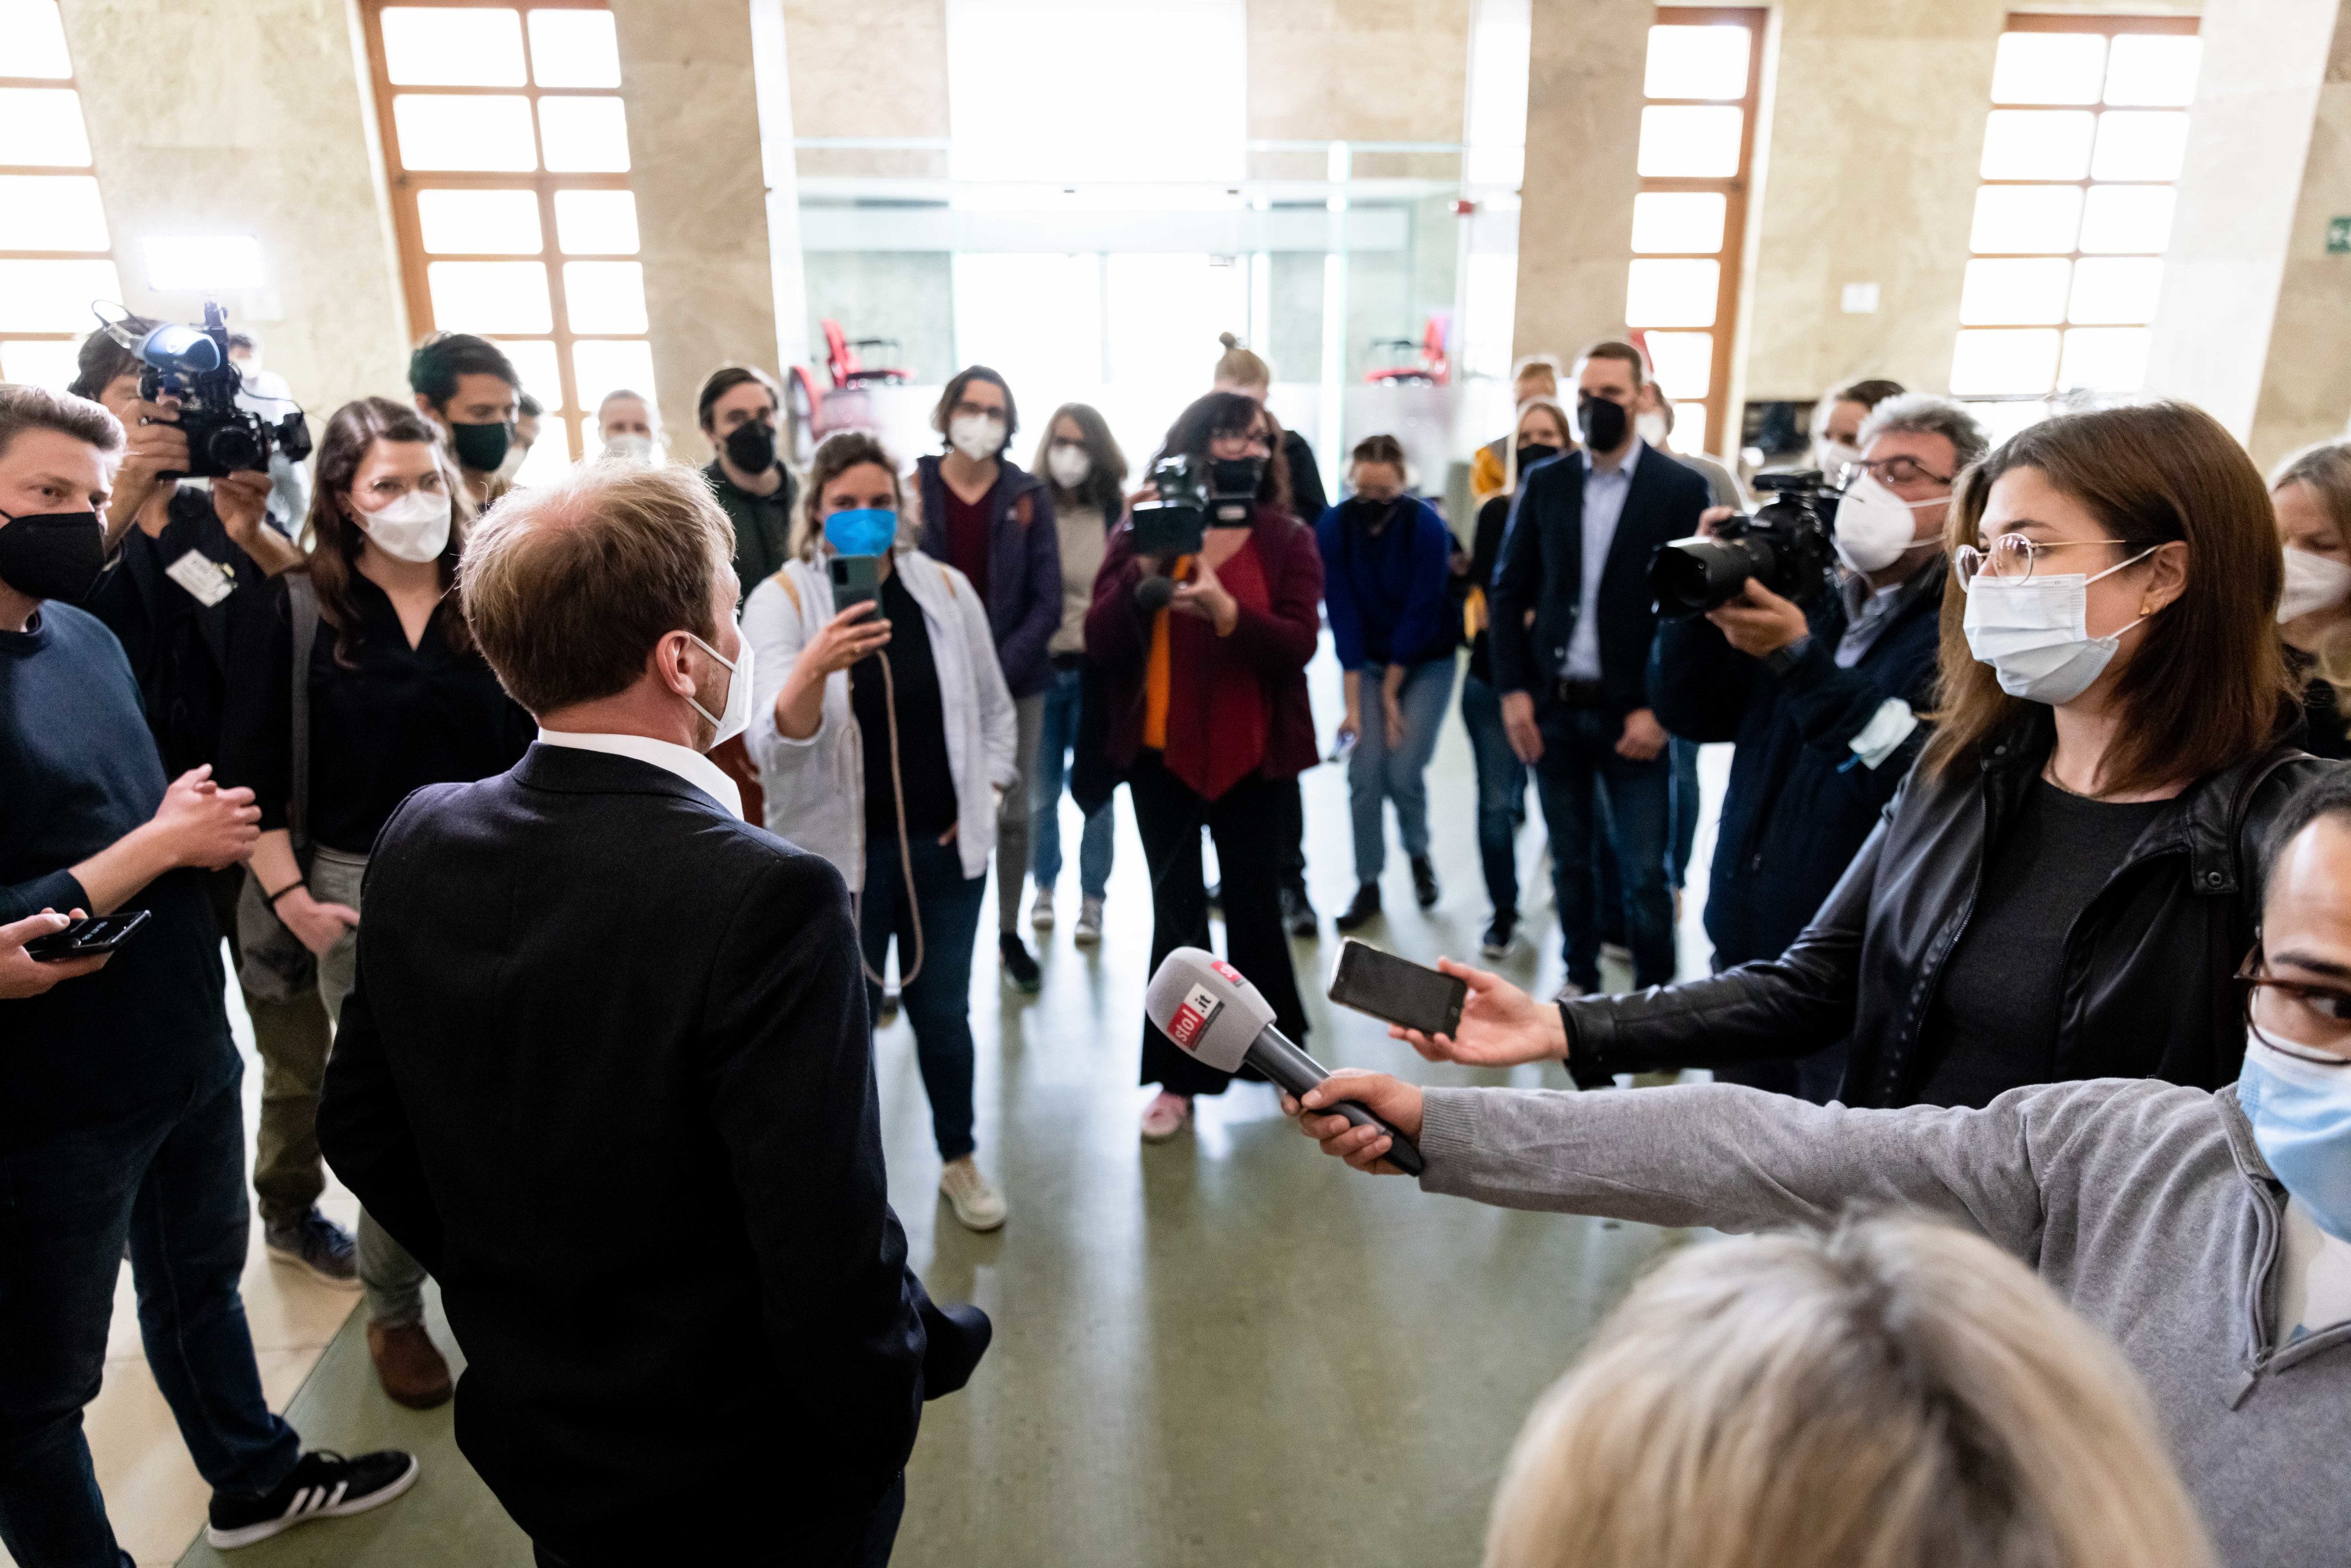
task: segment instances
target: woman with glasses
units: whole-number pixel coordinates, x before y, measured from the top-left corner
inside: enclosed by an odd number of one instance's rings
[[[2338,440],[2311,445],[2289,456],[2273,471],[2270,483],[2286,575],[2278,616],[2290,665],[2304,682],[2304,721],[2303,745],[2315,754],[2331,758],[2351,757],[2351,719],[2346,719],[2345,694],[2351,691],[2351,441]]]
[[[2231,980],[2252,939],[2258,851],[2281,804],[2296,785],[2330,768],[2287,743],[2294,693],[2273,627],[2282,575],[2269,499],[2242,450],[2213,419],[2185,404],[2161,403],[2064,416],[2027,428],[1966,473],[1950,508],[1937,729],[1916,769],[1805,931],[1779,956],[1646,993],[1564,1003],[1559,1048],[1528,1054],[1525,1041],[1437,1041],[1436,1057],[1486,1064],[1562,1053],[1579,1082],[1604,1084],[1613,1074],[1800,1055],[1851,1036],[1841,1101],[1851,1106],[1982,1105],[2011,1087],[2074,1079],[2151,1076],[2210,1089],[2235,1078],[2245,1041]]]
[[[1107,685],[1107,755],[1126,779],[1151,877],[1154,903],[1153,967],[1178,946],[1210,946],[1200,845],[1203,827],[1216,839],[1228,959],[1267,997],[1280,1028],[1296,1040],[1306,1027],[1280,908],[1280,876],[1294,839],[1285,803],[1299,774],[1320,760],[1304,673],[1320,638],[1322,568],[1312,533],[1285,508],[1289,476],[1280,453],[1278,429],[1259,403],[1241,393],[1213,392],[1195,402],[1175,421],[1156,458],[1182,455],[1212,467],[1217,491],[1254,496],[1244,516],[1230,522],[1212,515],[1196,554],[1139,554],[1132,519],[1113,533],[1085,624],[1086,647]],[[1145,1142],[1174,1138],[1191,1119],[1194,1095],[1221,1093],[1230,1079],[1198,1062],[1145,1021],[1141,1081],[1161,1086],[1142,1121]]]

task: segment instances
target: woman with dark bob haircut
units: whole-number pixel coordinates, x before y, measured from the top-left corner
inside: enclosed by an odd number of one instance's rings
[[[2244,451],[2210,416],[2183,403],[2161,402],[2053,417],[2013,436],[1962,477],[1946,526],[1954,568],[1945,591],[1938,704],[1922,761],[1807,929],[1783,955],[1681,985],[1562,1004],[1554,1029],[1506,981],[1476,974],[1459,1036],[1424,1048],[1432,1058],[1488,1064],[1562,1055],[1579,1082],[1604,1083],[1612,1074],[1804,1053],[1851,1037],[1842,1102],[1852,1106],[1982,1105],[2011,1087],[2099,1077],[2152,1077],[2213,1090],[2236,1080],[2245,1040],[2231,978],[2253,938],[2260,848],[2281,805],[2302,785],[2333,768],[2288,744],[2297,706],[2274,626],[2283,572],[2268,495]],[[1489,1027],[1514,1015],[1534,1031]]]

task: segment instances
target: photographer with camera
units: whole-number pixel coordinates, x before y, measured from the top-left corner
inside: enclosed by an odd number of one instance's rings
[[[1191,403],[1171,426],[1151,470],[1158,501],[1135,507],[1112,537],[1086,621],[1086,644],[1108,687],[1108,759],[1127,779],[1155,899],[1154,967],[1177,946],[1210,944],[1201,848],[1203,826],[1216,840],[1228,957],[1266,996],[1282,1030],[1297,1040],[1306,1029],[1280,900],[1285,858],[1296,842],[1284,805],[1299,775],[1320,760],[1304,672],[1320,639],[1322,569],[1312,533],[1284,508],[1289,483],[1271,417],[1250,397],[1215,392]],[[1196,1060],[1145,1020],[1140,1081],[1162,1089],[1144,1112],[1141,1133],[1149,1143],[1174,1138],[1191,1119],[1194,1095],[1222,1093],[1230,1078]]]
[[[1346,711],[1337,734],[1346,757],[1358,891],[1333,925],[1343,934],[1361,928],[1381,915],[1380,877],[1386,861],[1384,806],[1393,800],[1419,908],[1434,908],[1442,893],[1429,852],[1426,774],[1450,695],[1458,631],[1447,615],[1453,538],[1444,521],[1426,502],[1406,494],[1406,461],[1401,445],[1393,435],[1376,434],[1359,442],[1353,453],[1349,477],[1352,495],[1323,513],[1315,528],[1324,569],[1324,598],[1343,683]]]
[[[129,443],[107,510],[116,554],[83,606],[115,632],[141,690],[147,723],[169,776],[218,764],[229,676],[229,632],[241,601],[266,594],[269,580],[304,559],[298,547],[264,516],[274,484],[267,470],[245,469],[214,476],[209,490],[176,480],[193,465],[176,394],[158,389],[154,402],[142,395],[142,381],[154,371],[135,349],[164,324],[142,318],[127,318],[90,334],[81,346],[73,392],[101,403],[121,422]],[[316,1207],[326,1178],[315,1135],[316,1081],[329,1047],[328,1019],[312,988],[278,995],[246,987],[243,993],[264,1073],[253,1178],[269,1254],[335,1286],[357,1285],[352,1238]],[[237,910],[247,875],[242,862],[211,873],[206,884],[214,914],[243,976]]]
[[[2054,417],[2028,427],[1966,472],[1950,507],[1935,728],[1917,766],[1811,922],[1781,956],[1641,994],[1564,1001],[1560,1049],[1579,1083],[1603,1085],[1614,1074],[1804,1056],[1850,1037],[1839,1101],[1849,1106],[1978,1105],[2019,1086],[2095,1077],[2153,1077],[2210,1089],[2235,1076],[2244,1044],[2231,979],[2252,936],[2262,846],[2283,802],[2297,787],[2339,769],[2290,745],[2293,691],[2273,625],[2283,572],[2269,498],[2243,448],[2207,413],[2164,402]],[[1487,1053],[1456,1051],[1452,1059],[1495,1065]]]
[[[223,778],[254,789],[263,815],[241,919],[246,975],[256,984],[289,984],[314,959],[317,991],[331,1022],[354,983],[364,870],[379,832],[405,797],[425,784],[470,781],[505,771],[528,747],[537,728],[475,651],[453,591],[472,508],[435,425],[418,411],[371,397],[347,404],[329,420],[319,449],[308,531],[316,541],[308,564],[243,599],[231,640],[231,690],[223,727]],[[363,1210],[356,1259],[369,1313],[369,1350],[386,1394],[410,1407],[431,1407],[450,1396],[449,1370],[423,1328],[423,1269]],[[306,1063],[301,1090],[315,1101],[326,1063]]]
[[[1704,614],[1663,620],[1654,646],[1650,686],[1661,722],[1680,739],[1737,743],[1719,822],[1704,917],[1718,971],[1781,954],[1798,937],[1892,800],[1928,735],[1920,716],[1934,709],[1939,608],[1947,572],[1941,538],[1957,475],[1985,455],[1985,433],[1960,404],[1925,393],[1882,401],[1857,433],[1861,453],[1834,513],[1834,579],[1814,570],[1811,593],[1785,594],[1754,576]],[[1834,1045],[1804,1058],[1724,1063],[1718,1078],[1827,1103],[1842,1080],[1843,1051]]]
[[[249,791],[221,785],[204,766],[167,775],[116,638],[74,602],[86,598],[102,572],[110,468],[124,440],[119,422],[98,403],[28,386],[0,386],[0,1542],[26,1568],[120,1562],[81,1425],[106,1368],[110,1321],[127,1253],[148,1364],[199,1472],[213,1488],[208,1540],[238,1546],[327,1512],[357,1512],[397,1497],[416,1477],[408,1454],[309,1455],[265,1400],[239,1289],[249,1242],[239,1061],[231,1035],[205,875],[241,862],[254,846],[258,814]],[[44,910],[139,915],[104,965],[55,964],[53,989],[26,985],[14,945],[44,934]]]
[[[409,361],[409,380],[416,408],[439,427],[462,473],[474,516],[486,510],[511,488],[513,469],[506,465],[517,448],[522,394],[517,372],[504,352],[487,340],[470,334],[435,331],[417,346]]]
[[[1676,967],[1672,907],[1666,870],[1671,802],[1667,737],[1651,707],[1646,677],[1656,618],[1646,573],[1658,547],[1693,532],[1709,497],[1703,477],[1643,444],[1632,424],[1646,367],[1637,348],[1604,340],[1584,350],[1576,366],[1583,451],[1533,468],[1519,487],[1490,591],[1491,659],[1506,729],[1514,753],[1534,771],[1554,854],[1554,892],[1570,986],[1586,993],[1598,988],[1600,940],[1593,865],[1596,810],[1604,800],[1637,984],[1668,984]]]

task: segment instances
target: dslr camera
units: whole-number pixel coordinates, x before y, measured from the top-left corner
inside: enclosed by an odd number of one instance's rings
[[[1838,495],[1817,470],[1802,470],[1758,475],[1752,486],[1771,497],[1752,514],[1738,514],[1716,525],[1711,536],[1674,540],[1657,549],[1649,567],[1649,581],[1658,615],[1682,620],[1706,612],[1739,596],[1750,579],[1800,604],[1810,598],[1832,574],[1835,561],[1833,528]]]
[[[214,477],[241,471],[267,471],[274,452],[298,462],[308,456],[313,445],[301,411],[292,408],[276,420],[264,419],[239,402],[243,375],[228,359],[225,314],[215,301],[206,301],[203,329],[173,324],[161,325],[141,338],[117,333],[142,361],[141,397],[152,402],[167,394],[179,398],[178,421],[188,440],[189,464],[185,477]]]
[[[1150,471],[1155,499],[1136,504],[1131,518],[1135,553],[1150,557],[1196,553],[1203,547],[1206,528],[1246,526],[1263,470],[1257,459],[1216,459],[1180,454],[1161,459]]]

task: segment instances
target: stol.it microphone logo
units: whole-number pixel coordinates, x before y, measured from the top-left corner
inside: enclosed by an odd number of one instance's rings
[[[1221,959],[1211,959],[1211,967],[1221,977],[1236,986],[1242,986],[1248,984],[1243,976],[1228,963]]]
[[[1166,1032],[1176,1044],[1188,1051],[1195,1051],[1197,1040],[1220,1011],[1224,1004],[1204,987],[1194,985],[1187,992],[1183,1002],[1170,1019]]]

